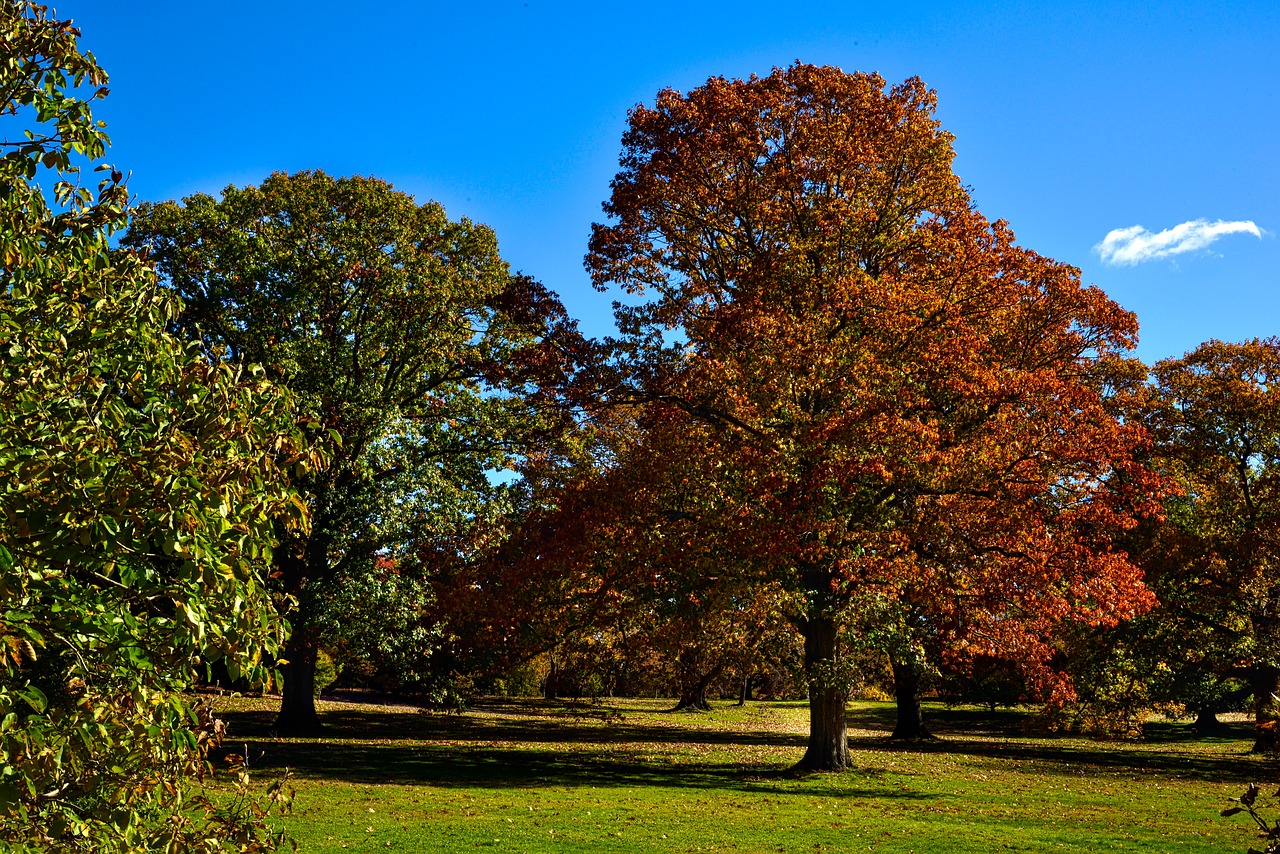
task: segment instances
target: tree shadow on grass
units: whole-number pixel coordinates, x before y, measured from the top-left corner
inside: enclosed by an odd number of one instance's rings
[[[629,724],[624,717],[606,708],[558,704],[506,706],[496,702],[486,702],[482,711],[519,715],[507,717],[419,712],[403,706],[390,710],[367,706],[323,710],[321,716],[326,741],[354,740],[443,741],[474,743],[606,744],[624,742],[650,742],[662,744],[694,743],[703,745],[782,746],[803,748],[807,739],[801,734],[772,731],[721,730],[686,726],[675,716],[668,725]],[[219,712],[228,725],[233,737],[273,737],[274,713],[262,711],[246,712]]]
[[[1145,750],[1138,747],[1108,747],[1102,742],[1095,749],[1046,741],[1001,742],[946,737],[922,742],[898,743],[883,739],[861,739],[851,741],[851,749],[872,752],[939,754],[1009,760],[1033,764],[1035,773],[1074,776],[1102,773],[1130,775],[1153,774],[1171,778],[1215,782],[1249,783],[1259,778],[1273,779],[1280,774],[1280,763],[1274,759],[1248,758],[1243,752],[1237,756],[1212,755],[1175,751]]]
[[[647,786],[748,790],[842,797],[914,797],[899,787],[879,789],[873,783],[880,772],[863,766],[825,785],[810,778],[798,788],[789,770],[773,763],[747,764],[705,757],[698,762],[673,762],[670,753],[684,744],[692,751],[721,747],[792,747],[798,760],[807,739],[798,733],[703,728],[673,716],[670,724],[630,723],[613,709],[585,704],[485,701],[479,714],[428,714],[400,706],[331,706],[322,713],[326,728],[323,739],[273,739],[274,714],[267,712],[227,712],[230,750],[243,740],[254,767],[291,768],[302,777],[362,783],[429,784],[435,786]],[[893,707],[855,706],[850,711],[850,727],[885,735],[854,737],[850,746],[862,756],[913,753],[977,757],[1028,763],[1028,772],[1072,776],[1094,774],[1152,774],[1183,779],[1238,783],[1280,774],[1280,763],[1230,755],[1231,744],[1250,735],[1246,725],[1215,741],[1224,749],[1208,754],[1185,748],[1203,739],[1189,738],[1179,725],[1160,725],[1147,745],[1119,745],[1053,736],[1027,736],[1025,711],[929,707],[927,722],[940,739],[899,744],[887,738]]]
[[[925,726],[939,735],[959,735],[983,738],[1035,738],[1050,743],[1063,740],[1078,740],[1078,736],[1043,732],[1043,718],[1037,708],[1023,707],[990,709],[972,706],[949,706],[939,701],[924,701],[923,705]],[[1227,746],[1234,742],[1253,741],[1253,724],[1249,721],[1223,722],[1221,730],[1209,735],[1198,733],[1190,723],[1158,721],[1145,725],[1143,743],[1152,745],[1197,743]],[[850,707],[848,717],[850,727],[890,733],[896,725],[896,710],[892,703],[858,704]]]
[[[280,771],[287,768],[301,778],[332,780],[361,784],[430,785],[434,787],[531,788],[623,787],[728,790],[841,798],[891,798],[897,800],[931,800],[936,796],[902,788],[900,783],[877,785],[883,774],[876,770],[853,770],[847,775],[806,775],[801,779],[784,767],[712,761],[678,765],[658,759],[649,760],[630,751],[559,751],[551,749],[464,744],[372,744],[368,742],[278,740],[246,742],[251,767],[257,771]],[[798,779],[806,780],[803,786],[792,785]],[[235,750],[234,740],[225,746]]]
[[[1227,723],[1221,733],[1208,737],[1197,735],[1189,724],[1157,723],[1146,726],[1142,743],[1092,741],[1077,736],[1031,733],[1028,728],[1037,718],[1026,710],[958,708],[930,704],[925,710],[926,724],[938,739],[897,743],[883,737],[853,738],[852,749],[872,752],[937,754],[979,757],[1033,763],[1037,773],[1076,775],[1094,773],[1123,774],[1156,774],[1167,777],[1212,782],[1247,783],[1263,776],[1270,780],[1280,775],[1280,760],[1246,756],[1247,745],[1254,737],[1251,723]],[[874,731],[892,726],[894,711],[891,706],[851,709],[850,726]],[[1208,755],[1193,745],[1212,745],[1221,749]]]

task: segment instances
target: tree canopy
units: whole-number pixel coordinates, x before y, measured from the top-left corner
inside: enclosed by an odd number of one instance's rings
[[[928,590],[942,625],[963,613],[967,648],[1046,659],[1045,627],[1061,620],[1115,621],[1150,606],[1139,572],[1109,541],[1143,506],[1152,477],[1131,458],[1145,432],[1116,418],[1104,403],[1108,375],[1135,341],[1136,320],[1095,288],[1081,286],[1078,271],[1017,246],[1008,226],[978,214],[951,167],[951,138],[934,119],[935,95],[914,79],[888,89],[880,77],[798,64],[764,78],[711,80],[687,94],[664,89],[654,106],[633,109],[605,223],[594,227],[587,264],[597,286],[617,284],[636,296],[635,305],[619,307],[617,352],[631,395],[716,427],[702,454],[735,474],[750,512],[724,539],[770,563],[775,577],[805,603],[790,617],[805,637],[811,701],[811,740],[802,767],[836,770],[847,763],[838,633],[852,592]]]
[[[110,250],[110,234],[125,225],[127,193],[120,173],[107,166],[96,190],[83,186],[82,167],[101,161],[108,139],[89,106],[106,95],[106,74],[77,45],[78,31],[40,5],[21,1],[0,3],[0,151],[0,369],[0,629],[0,838],[7,850],[106,851],[171,850],[268,850],[280,840],[263,826],[261,809],[242,800],[229,807],[192,793],[188,782],[209,772],[206,754],[220,736],[213,719],[180,693],[210,661],[225,661],[233,671],[254,673],[281,641],[282,627],[264,585],[276,531],[303,530],[306,509],[288,487],[283,467],[305,468],[316,461],[295,426],[289,399],[257,372],[214,363],[167,329],[182,308],[178,298],[158,287],[152,266],[135,254]]]
[[[421,204],[379,179],[277,172],[257,187],[227,187],[219,200],[207,195],[139,207],[124,243],[149,251],[164,284],[189,306],[176,327],[202,339],[211,357],[229,364],[257,364],[297,396],[301,422],[329,447],[329,465],[292,480],[313,513],[310,533],[286,538],[275,558],[283,589],[299,603],[292,613],[280,729],[307,730],[317,726],[312,684],[322,613],[353,566],[369,566],[374,553],[406,552],[410,539],[441,560],[457,559],[458,532],[490,514],[486,505],[502,492],[487,475],[512,465],[534,436],[549,435],[560,417],[546,403],[571,371],[578,337],[555,296],[528,277],[510,275],[491,230],[468,220],[451,221],[434,201]]]
[[[1143,416],[1156,437],[1156,462],[1181,488],[1168,502],[1168,522],[1159,527],[1142,555],[1162,599],[1161,616],[1186,639],[1197,670],[1246,678],[1253,690],[1257,751],[1275,752],[1280,745],[1278,696],[1280,692],[1280,459],[1280,339],[1271,338],[1240,343],[1206,342],[1182,358],[1156,362]]]
[[[800,63],[743,81],[715,77],[686,94],[668,88],[631,111],[604,221],[593,226],[585,264],[597,289],[621,288],[615,338],[585,342],[553,292],[505,263],[492,230],[371,178],[276,172],[257,184],[131,208],[123,173],[102,163],[109,141],[91,106],[107,95],[105,71],[77,46],[78,30],[31,0],[0,0],[0,544],[0,847],[22,851],[272,851],[285,841],[266,816],[290,797],[280,782],[255,800],[243,772],[233,794],[203,787],[224,729],[190,690],[217,668],[260,685],[284,671],[277,735],[318,730],[316,663],[332,651],[400,688],[513,673],[538,656],[552,664],[545,686],[676,688],[679,709],[705,709],[716,681],[746,686],[757,664],[801,659],[810,715],[802,770],[843,770],[850,762],[844,705],[869,667],[896,681],[900,736],[921,737],[921,676],[945,672],[954,685],[1011,684],[1060,706],[1073,701],[1072,673],[1130,729],[1157,694],[1179,691],[1202,708],[1252,690],[1257,751],[1280,752],[1280,411],[1275,398],[1280,339],[1207,344],[1148,369],[1132,357],[1138,321],[1069,266],[1019,245],[1008,223],[983,216],[953,170],[953,138],[936,119],[937,96],[922,84]]]

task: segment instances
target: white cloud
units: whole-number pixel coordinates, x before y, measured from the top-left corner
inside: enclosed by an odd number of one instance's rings
[[[1154,234],[1140,225],[1111,230],[1094,248],[1104,263],[1111,265],[1132,265],[1146,261],[1160,259],[1205,248],[1223,236],[1238,233],[1248,233],[1261,238],[1262,230],[1252,221],[1210,221],[1198,218]]]

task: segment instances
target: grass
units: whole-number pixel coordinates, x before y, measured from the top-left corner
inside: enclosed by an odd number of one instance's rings
[[[860,703],[850,706],[853,769],[843,774],[793,775],[787,771],[803,752],[808,711],[802,702],[758,702],[741,709],[727,704],[709,713],[671,713],[669,701],[619,700],[600,705],[524,700],[484,701],[463,715],[426,714],[405,706],[321,702],[326,737],[308,740],[271,738],[272,700],[230,700],[221,713],[230,725],[229,748],[248,751],[252,766],[264,774],[292,768],[298,797],[287,826],[305,852],[375,851],[446,852],[817,852],[1243,852],[1253,838],[1242,818],[1220,819],[1219,810],[1250,781],[1277,781],[1280,765],[1248,754],[1250,730],[1242,723],[1220,738],[1197,741],[1183,724],[1153,725],[1140,745],[1023,735],[1026,714],[926,706],[926,716],[939,741],[907,747],[887,743],[892,706]]]

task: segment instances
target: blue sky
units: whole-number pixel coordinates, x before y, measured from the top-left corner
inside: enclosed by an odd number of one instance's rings
[[[592,291],[580,263],[616,166],[627,110],[667,85],[687,91],[714,75],[741,77],[800,60],[883,74],[891,83],[916,74],[939,93],[941,122],[956,135],[956,168],[985,216],[1009,220],[1022,244],[1072,265],[1140,317],[1142,357],[1148,361],[1181,354],[1207,338],[1234,340],[1280,333],[1280,109],[1280,4],[1272,2],[1131,4],[1069,3],[551,3],[544,0],[456,3],[246,2],[110,0],[58,0],[58,15],[73,18],[111,78],[111,95],[99,110],[115,143],[109,159],[132,173],[130,188],[139,199],[158,200],[262,181],[271,171],[319,168],[334,174],[370,174],[495,229],[508,262],[556,289],[589,334],[611,330],[610,296]],[[1111,239],[1111,264],[1095,248],[1119,228],[1131,230]]]

